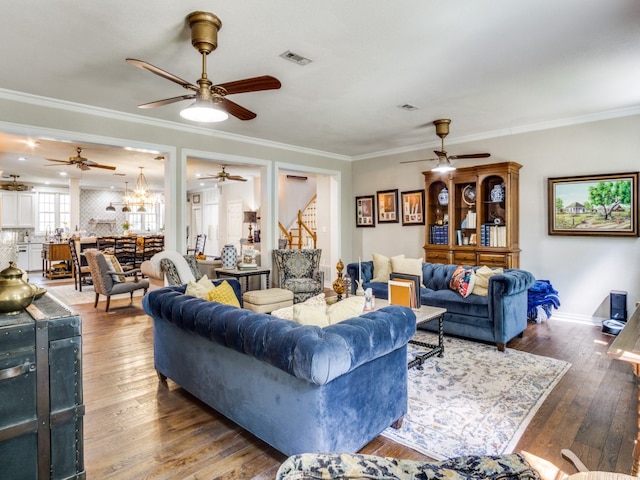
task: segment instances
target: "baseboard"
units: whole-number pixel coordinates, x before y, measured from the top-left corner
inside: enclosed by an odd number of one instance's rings
[[[578,314],[574,314],[562,312],[552,312],[551,319],[555,321],[561,321],[577,323],[589,325],[601,325],[606,318],[597,317],[585,315]]]

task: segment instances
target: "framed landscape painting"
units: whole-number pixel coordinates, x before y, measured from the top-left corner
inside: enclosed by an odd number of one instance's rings
[[[368,196],[360,196],[356,197],[356,227],[375,227],[375,221],[374,198],[373,194]]]
[[[424,215],[425,195],[424,190],[417,190],[413,191],[401,192],[402,221],[402,225],[424,225],[425,223]]]
[[[377,191],[378,223],[399,223],[398,212],[398,189],[393,190]]]
[[[548,221],[549,235],[617,236],[632,237],[638,236],[638,172],[627,173],[548,178]]]

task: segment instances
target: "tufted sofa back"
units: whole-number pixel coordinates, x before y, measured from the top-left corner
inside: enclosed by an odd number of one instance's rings
[[[427,288],[434,290],[441,290],[448,289],[451,278],[453,273],[457,267],[457,265],[445,264],[429,263],[423,262],[422,270],[423,274],[423,285]]]

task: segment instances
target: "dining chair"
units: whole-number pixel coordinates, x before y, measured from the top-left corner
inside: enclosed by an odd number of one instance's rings
[[[81,259],[76,247],[77,247],[75,238],[69,238],[69,246],[72,259],[72,272],[74,280],[74,286],[76,290],[82,291],[82,286],[86,279],[91,277],[91,273],[88,265],[82,265]]]
[[[120,294],[129,293],[131,301],[133,303],[133,293],[137,290],[143,289],[145,295],[149,287],[149,279],[142,279],[140,269],[133,269],[125,271],[118,268],[119,264],[111,258],[107,259],[107,255],[96,249],[90,249],[85,251],[85,255],[87,259],[93,282],[95,294],[94,308],[97,308],[100,295],[106,296],[106,312],[109,311],[111,296]]]
[[[196,255],[200,253],[204,254],[204,250],[206,242],[207,236],[206,234],[198,234],[196,237],[195,247],[187,249],[187,254],[188,254],[192,253]]]

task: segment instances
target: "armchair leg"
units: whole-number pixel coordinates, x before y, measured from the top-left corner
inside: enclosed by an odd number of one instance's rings
[[[99,299],[99,293],[96,292],[95,295],[94,308],[97,308],[98,303]]]
[[[107,295],[106,302],[106,310],[104,311],[108,312],[109,311],[110,303],[110,295]]]

